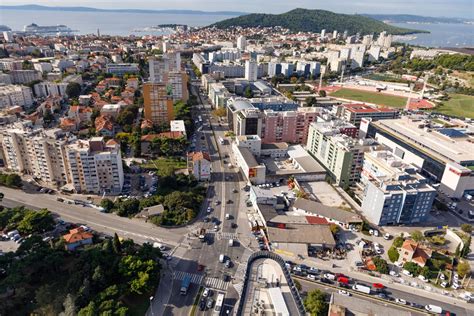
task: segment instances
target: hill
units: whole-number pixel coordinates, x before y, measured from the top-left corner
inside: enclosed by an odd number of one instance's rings
[[[342,31],[347,30],[349,34],[370,34],[385,31],[391,34],[409,34],[427,32],[423,31],[396,27],[368,17],[360,15],[354,15],[340,14],[328,11],[322,10],[295,9],[282,14],[250,14],[224,20],[210,25],[219,28],[226,28],[234,26],[247,27],[255,27],[259,26],[266,27],[272,27],[279,26],[290,29],[293,32],[319,32],[323,29],[330,31],[335,30]]]
[[[47,6],[28,4],[30,5],[14,5],[10,6],[4,5],[0,5],[0,10],[12,10],[35,11],[56,11],[79,12],[103,12],[126,13],[137,13],[160,14],[181,14],[204,15],[223,15],[236,16],[240,15],[247,14],[242,12],[226,11],[210,11],[188,10],[163,10],[141,9],[104,9],[89,7],[83,7],[75,6],[77,7],[53,6]]]

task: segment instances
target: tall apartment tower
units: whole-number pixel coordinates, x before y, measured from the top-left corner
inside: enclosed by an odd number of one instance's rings
[[[256,81],[258,76],[258,66],[257,62],[253,61],[247,60],[245,64],[245,79],[252,82]]]
[[[148,82],[143,85],[144,108],[144,112],[145,118],[152,121],[155,125],[167,124],[174,119],[173,101],[172,94],[172,89],[168,89],[167,84],[160,82]]]
[[[170,64],[169,59],[165,56],[161,56],[163,57],[155,57],[149,58],[149,72],[150,76],[149,78],[150,82],[162,82],[164,79],[164,75],[168,72],[170,71]]]
[[[245,36],[239,36],[237,39],[237,48],[241,51],[245,51],[247,47],[247,41]]]

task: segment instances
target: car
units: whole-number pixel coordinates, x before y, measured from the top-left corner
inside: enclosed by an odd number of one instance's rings
[[[231,223],[231,228],[235,229],[236,227],[237,229],[237,224],[235,223]]]
[[[202,294],[203,298],[204,297],[212,296],[210,294],[211,290],[209,288],[205,288]]]
[[[389,275],[396,277],[400,276],[399,275],[396,271],[392,270],[389,272]]]
[[[229,260],[227,260],[224,265],[225,265],[226,268],[230,268],[232,266],[232,262]]]
[[[322,278],[319,280],[323,283],[330,284],[332,284],[332,281],[326,278]]]
[[[414,275],[409,271],[404,269],[402,272],[404,275],[412,277]]]
[[[349,291],[342,290],[338,290],[338,294],[346,296],[351,296],[351,293],[347,292]]]
[[[449,284],[445,281],[440,284],[442,286],[440,287],[446,288],[448,285]]]
[[[212,212],[212,208],[210,207],[207,208],[207,213],[211,213]]]
[[[229,278],[230,277],[226,274],[223,274],[223,280],[224,282],[228,282]]]
[[[197,269],[197,271],[203,271],[205,266],[201,264],[198,264]]]
[[[219,205],[220,203],[219,199],[218,201],[217,199],[215,202],[215,205]]]
[[[440,278],[441,280],[445,280],[446,278],[444,274],[440,274]]]
[[[379,293],[377,296],[382,299],[388,299],[388,296],[384,293]]]
[[[317,268],[311,267],[310,267],[308,271],[311,273],[315,274],[319,273],[319,270]]]
[[[206,223],[210,221],[209,217],[205,217],[202,219],[204,220],[202,221]]]
[[[395,302],[402,305],[406,305],[407,303],[407,301],[403,299],[397,298],[395,298]]]
[[[414,302],[410,303],[410,306],[415,308],[422,309],[424,308],[424,306],[420,304],[416,303],[412,303]]]
[[[227,199],[227,204],[229,204],[233,203],[233,202],[230,198],[228,201]]]
[[[373,234],[375,237],[379,237],[379,231],[378,230],[374,230],[373,233]]]
[[[364,263],[361,261],[356,261],[354,262],[355,266],[360,267],[364,266]]]
[[[212,308],[214,304],[214,300],[212,298],[208,298],[207,301],[206,306],[209,310],[210,309]]]
[[[294,272],[302,272],[302,270],[300,266],[294,266],[293,269]]]
[[[316,276],[312,274],[308,274],[307,277],[309,279],[315,281],[316,280]]]
[[[420,274],[418,277],[420,280],[426,283],[430,281],[422,275]]]
[[[232,193],[233,192],[234,193],[238,193],[238,190],[237,189],[233,189]]]
[[[204,311],[206,308],[206,303],[205,299],[202,299],[199,304],[199,307],[200,311]]]
[[[385,240],[390,240],[391,239],[391,235],[389,233],[385,233],[383,237]]]
[[[217,225],[215,225],[213,230],[216,232],[219,230],[219,226]]]
[[[462,287],[457,283],[453,283],[451,287],[452,288],[455,290],[459,289]]]

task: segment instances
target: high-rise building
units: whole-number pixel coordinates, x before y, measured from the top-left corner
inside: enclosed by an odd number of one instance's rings
[[[249,60],[247,60],[245,64],[245,79],[252,82],[256,81],[258,76],[258,66],[257,62]]]
[[[335,181],[337,185],[344,186],[350,186],[359,180],[362,167],[363,157],[364,152],[369,151],[375,142],[368,140],[358,140],[348,136],[333,126],[332,122],[324,122],[320,123],[312,123],[309,128],[307,144],[307,150],[328,170],[330,175]]]
[[[160,56],[162,57],[153,57],[149,58],[148,63],[149,61],[149,72],[150,76],[149,78],[150,82],[163,82],[165,74],[169,72],[170,70],[170,63],[168,58],[164,56]]]
[[[119,194],[122,190],[124,178],[121,153],[119,144],[112,139],[105,144],[103,137],[94,137],[87,141],[79,140],[66,146],[66,152],[69,165],[69,172],[70,182],[76,192],[83,192],[99,194],[105,193],[108,194]]]
[[[377,108],[369,106],[365,104],[343,104],[341,105],[335,106],[335,112],[336,116],[345,120],[357,126],[360,126],[362,118],[370,118],[374,121],[381,119],[391,119],[399,117],[399,111],[395,109],[387,108]]]
[[[247,41],[245,36],[239,36],[237,39],[237,48],[241,51],[245,51],[247,47]]]
[[[5,85],[0,87],[0,109],[1,109],[13,106],[21,106],[27,108],[31,107],[33,104],[33,97],[31,88],[26,86],[12,85]]]
[[[324,29],[322,29],[320,35],[321,38],[324,38],[326,35],[326,30]]]
[[[167,86],[171,90],[171,94],[173,101],[181,100],[185,102],[189,99],[187,84],[188,78],[186,72],[182,71],[170,71],[164,75],[164,80]]]
[[[365,153],[361,181],[361,185],[364,189],[362,196],[362,209],[366,217],[373,223],[380,225],[410,224],[419,223],[425,221],[432,207],[436,194],[436,190],[428,184],[426,179],[417,173],[417,168],[412,165],[404,163],[401,159],[397,157],[388,151],[383,150]]]
[[[173,101],[171,88],[169,90],[165,83],[148,82],[143,85],[144,108],[144,112],[145,118],[153,122],[153,124],[159,125],[164,124],[168,125],[170,121],[174,119]]]
[[[281,63],[281,73],[286,77],[290,77],[293,73],[295,68],[294,66],[296,65],[289,63]]]

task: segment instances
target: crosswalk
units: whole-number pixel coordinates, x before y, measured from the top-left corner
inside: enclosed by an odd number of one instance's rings
[[[185,276],[190,276],[191,278],[191,283],[200,284],[201,284],[202,280],[203,280],[203,276],[198,274],[194,274],[186,272],[180,271],[174,271],[173,274],[173,279],[181,281],[183,280]]]
[[[226,291],[229,285],[229,282],[226,282],[219,278],[215,278],[207,277],[209,278],[205,278],[204,283],[205,286],[211,288],[219,290]]]
[[[237,239],[237,234],[228,232],[221,232],[217,234],[217,238],[218,240],[222,239],[226,240],[233,239]]]

